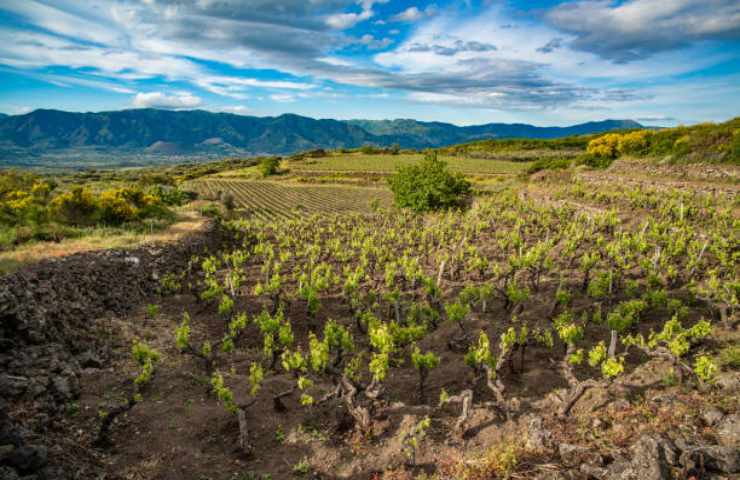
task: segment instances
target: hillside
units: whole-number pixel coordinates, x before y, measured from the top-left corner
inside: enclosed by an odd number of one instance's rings
[[[596,122],[591,122],[565,127],[538,127],[526,124],[516,124],[494,123],[473,126],[459,127],[451,124],[439,122],[424,122],[408,119],[374,121],[370,120],[351,120],[347,122],[362,128],[372,134],[376,135],[412,137],[426,146],[445,146],[482,139],[505,138],[520,138],[547,139],[586,134],[598,133],[612,130],[642,128],[639,123],[629,120],[607,120]]]
[[[565,127],[537,127],[530,125],[491,124],[461,127],[445,123],[408,120],[377,121],[316,119],[290,114],[273,117],[258,117],[201,111],[174,111],[150,109],[137,109],[94,113],[77,113],[54,110],[39,110],[23,115],[11,116],[0,119],[0,162],[16,163],[26,158],[38,159],[50,154],[95,155],[110,153],[125,153],[156,156],[195,155],[287,154],[315,148],[333,149],[358,147],[367,144],[386,146],[397,144],[404,148],[423,148],[444,146],[481,139],[520,137],[547,138],[601,132],[625,128],[639,128],[640,124],[630,121],[610,120]]]

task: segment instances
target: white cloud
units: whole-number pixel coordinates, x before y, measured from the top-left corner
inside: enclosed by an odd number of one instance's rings
[[[294,95],[290,94],[273,94],[269,96],[273,101],[285,103],[293,102],[297,99]]]
[[[557,28],[574,36],[571,45],[577,49],[595,53],[604,58],[622,63],[632,62],[653,56],[658,52],[681,48],[698,41],[729,38],[740,39],[740,3],[736,0],[633,0],[619,2],[603,1],[574,1],[562,4],[550,11],[547,17]]]
[[[360,39],[360,43],[366,45],[369,49],[373,50],[377,50],[381,49],[386,48],[394,42],[390,38],[376,39],[373,35],[369,34],[364,34]]]
[[[355,25],[360,22],[367,20],[373,16],[373,11],[369,9],[368,10],[364,10],[360,13],[340,13],[331,15],[326,18],[326,24],[333,28],[341,30],[353,27]]]
[[[431,4],[422,11],[422,10],[415,6],[410,7],[403,11],[391,17],[391,21],[402,22],[415,22],[424,18],[433,16],[437,14],[439,10],[436,4]]]
[[[202,105],[202,99],[188,92],[176,92],[170,95],[160,92],[150,92],[144,93],[140,92],[133,98],[132,105],[138,108],[151,108],[174,109],[191,109]]]
[[[416,6],[412,6],[392,17],[391,16],[391,20],[396,21],[409,22],[413,22],[419,20],[424,17],[424,13],[417,8]]]

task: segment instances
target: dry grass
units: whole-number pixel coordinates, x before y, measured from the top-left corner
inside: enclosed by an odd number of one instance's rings
[[[177,215],[177,221],[165,229],[148,233],[128,232],[123,234],[119,232],[111,233],[103,229],[85,237],[64,240],[60,242],[38,242],[25,245],[11,251],[0,253],[0,274],[9,273],[25,265],[52,258],[56,258],[77,253],[100,250],[134,248],[147,243],[174,242],[202,228],[206,220],[198,212],[199,202],[195,202],[176,211]]]

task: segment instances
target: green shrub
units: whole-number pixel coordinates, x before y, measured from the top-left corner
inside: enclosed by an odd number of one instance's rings
[[[720,351],[719,356],[720,364],[725,367],[736,370],[740,369],[740,345],[730,345],[725,347]]]
[[[227,211],[231,212],[232,211],[236,208],[234,193],[228,192],[227,193],[223,195],[222,200],[223,204]]]
[[[527,170],[526,173],[530,175],[538,172],[544,170],[560,170],[569,168],[571,164],[571,159],[565,158],[541,158],[533,163]]]
[[[98,206],[93,194],[87,189],[83,187],[76,187],[71,190],[55,197],[50,204],[50,209],[52,213],[52,217],[59,222],[72,225],[92,225],[98,221]]]
[[[471,184],[459,173],[450,173],[445,162],[437,158],[436,152],[430,152],[421,164],[398,167],[396,171],[388,180],[390,188],[394,194],[395,202],[398,207],[411,209],[416,212],[423,212],[464,206],[471,192]]]
[[[360,152],[363,154],[370,155],[381,153],[381,150],[375,146],[371,144],[365,144],[360,148]]]
[[[604,157],[588,154],[584,154],[586,155],[579,156],[576,161],[576,165],[585,165],[592,168],[604,169],[610,166],[613,162],[615,158],[609,157]]]
[[[200,211],[201,215],[212,218],[217,218],[221,217],[221,212],[219,208],[216,204],[209,204],[201,207]]]
[[[259,169],[263,177],[266,177],[277,174],[279,171],[280,161],[280,157],[266,157],[261,159],[259,165]]]

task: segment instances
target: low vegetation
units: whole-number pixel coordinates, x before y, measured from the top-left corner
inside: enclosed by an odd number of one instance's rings
[[[190,199],[185,192],[169,185],[130,185],[94,190],[82,185],[59,187],[56,181],[28,173],[7,171],[0,173],[0,249],[7,249],[34,240],[38,241],[51,240],[55,241],[82,236],[91,230],[100,227],[135,230],[160,228],[172,222],[174,218],[172,207],[181,205]]]
[[[658,130],[640,130],[623,133],[609,133],[596,137],[588,143],[587,152],[596,157],[611,159],[624,156],[658,158],[662,159],[667,158],[674,162],[696,162],[740,164],[740,117],[720,124],[707,123],[688,127],[680,127]]]

